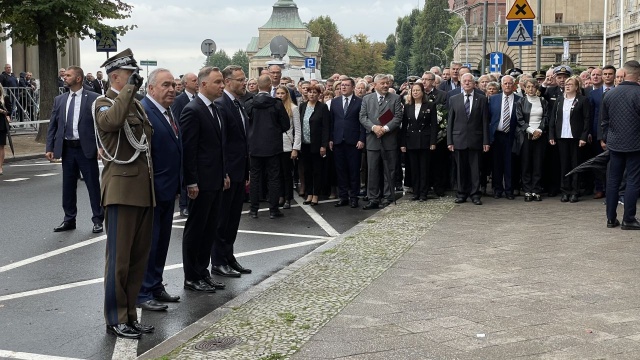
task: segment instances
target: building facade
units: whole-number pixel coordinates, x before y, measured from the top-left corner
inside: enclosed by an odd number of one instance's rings
[[[626,61],[640,59],[640,5],[639,0],[609,0],[606,16],[607,20],[607,35],[606,33],[607,43],[605,55],[605,61],[609,64],[619,67]],[[621,27],[623,38],[621,43],[620,37]],[[620,45],[622,43],[622,51]]]
[[[3,40],[0,44],[0,62],[2,67],[7,63],[12,64],[12,70],[16,76],[21,72],[31,72],[36,79],[40,78],[39,71],[39,57],[38,46],[28,46],[18,43],[11,44],[12,50],[11,60],[8,59],[7,52],[7,43]],[[63,67],[65,68],[72,65],[81,66],[80,45],[79,38],[75,37],[67,40],[65,47],[65,54],[58,52],[57,62],[58,68]]]

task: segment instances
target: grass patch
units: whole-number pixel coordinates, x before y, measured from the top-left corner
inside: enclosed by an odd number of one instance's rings
[[[311,328],[311,325],[307,324],[304,324],[302,325],[298,328],[305,330],[307,330]]]
[[[283,354],[279,353],[275,353],[267,356],[262,356],[264,357],[259,358],[259,360],[281,360],[285,359],[285,356]]]
[[[327,255],[334,254],[338,252],[338,250],[334,249],[330,249],[323,251],[323,254]]]
[[[286,322],[291,323],[296,320],[296,315],[290,312],[283,312],[277,314],[280,318]]]
[[[372,223],[376,223],[376,220],[371,219],[367,219],[366,221],[365,219],[365,223],[372,224]]]

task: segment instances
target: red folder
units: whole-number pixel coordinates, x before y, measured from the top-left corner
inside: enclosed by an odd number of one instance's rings
[[[387,109],[387,111],[381,115],[378,119],[378,122],[379,120],[381,126],[385,126],[386,125],[394,118],[394,114],[392,113],[391,109]]]

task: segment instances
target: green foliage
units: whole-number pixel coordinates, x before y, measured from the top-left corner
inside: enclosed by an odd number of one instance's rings
[[[286,358],[283,354],[279,353],[275,353],[267,356],[262,356],[264,357],[259,358],[259,360],[283,360]]]
[[[386,46],[387,46],[384,57],[385,60],[391,60],[394,56],[395,58],[396,48],[396,38],[394,34],[389,34],[386,40]]]
[[[281,319],[288,323],[292,323],[296,319],[296,315],[290,312],[282,312],[277,314]]]
[[[434,48],[444,49],[450,41],[450,38],[438,32],[442,29],[448,29],[450,14],[444,10],[448,5],[448,0],[429,0],[417,17],[416,24],[413,28],[413,42],[411,48],[411,67],[414,71],[416,75],[420,76],[424,71],[435,65],[442,65],[445,59],[441,52]],[[439,56],[430,55],[434,53]]]
[[[205,63],[205,66],[214,66],[223,69],[227,66],[231,64],[231,59],[226,52],[222,49],[221,49],[217,51],[212,55],[211,55]]]
[[[396,30],[396,34],[397,38],[396,47],[395,61],[393,73],[396,80],[400,83],[404,82],[408,75],[412,74],[410,59],[411,55],[412,47],[414,40],[413,35],[414,31],[420,11],[418,9],[414,9],[411,14],[398,19],[398,24]],[[407,66],[409,67],[407,72]]]
[[[338,30],[337,26],[329,16],[322,16],[312,19],[307,25],[312,34],[312,36],[320,38],[320,47],[322,55],[322,72],[326,78],[337,72],[342,73],[340,70],[341,65],[346,61],[344,50],[345,44],[345,40]]]
[[[249,73],[249,58],[245,50],[239,50],[235,53],[234,53],[231,59],[231,64],[241,66],[243,69],[247,77]]]
[[[356,34],[346,41],[346,48],[347,60],[342,65],[340,73],[349,75],[355,77],[360,77],[368,74],[385,73],[391,72],[393,63],[384,59],[383,55],[386,49],[386,44],[381,42],[371,42],[366,34]]]

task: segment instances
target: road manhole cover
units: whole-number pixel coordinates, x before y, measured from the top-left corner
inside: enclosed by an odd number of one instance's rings
[[[242,342],[241,338],[235,337],[217,337],[212,339],[204,340],[195,344],[194,347],[196,350],[203,351],[213,351],[224,350],[232,347]]]

